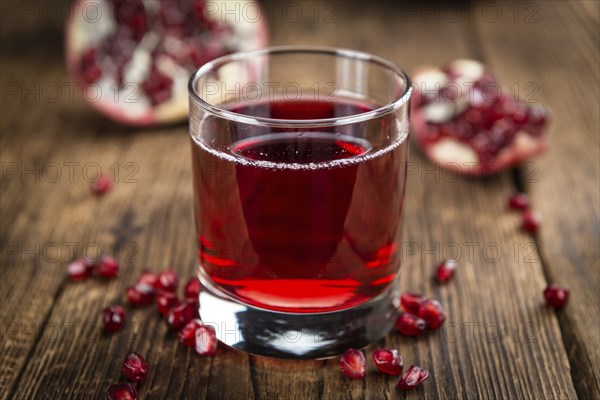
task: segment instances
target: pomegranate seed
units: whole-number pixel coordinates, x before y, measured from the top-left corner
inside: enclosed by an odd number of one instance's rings
[[[403,374],[398,383],[397,387],[402,390],[407,391],[415,389],[419,384],[430,377],[429,371],[415,365],[411,365],[409,369]]]
[[[117,260],[113,257],[109,256],[102,256],[97,266],[97,271],[100,276],[108,279],[113,278],[117,276],[119,271],[119,264]]]
[[[541,216],[537,211],[528,210],[523,213],[522,218],[522,229],[530,233],[536,233],[541,222]]]
[[[214,327],[209,325],[201,325],[196,329],[195,334],[195,349],[198,354],[203,355],[208,355],[210,356],[215,354],[217,349],[218,342],[216,338],[216,333]]]
[[[420,306],[418,316],[423,319],[426,323],[428,328],[434,330],[439,328],[444,322],[446,317],[443,309],[441,305],[438,301],[434,300],[428,300]]]
[[[156,105],[164,102],[171,98],[173,81],[170,77],[164,74],[154,66],[153,66],[150,71],[148,78],[143,82],[140,85],[143,91],[148,97],[152,105]]]
[[[373,352],[372,358],[375,365],[378,370],[384,373],[391,375],[396,376],[402,373],[403,367],[403,360],[396,349],[378,349]]]
[[[106,394],[106,400],[137,400],[138,396],[137,392],[134,386],[128,383],[119,383],[117,384],[113,384],[108,387]]]
[[[189,322],[183,327],[179,333],[179,339],[183,346],[190,347],[195,346],[196,342],[196,330],[201,326],[201,322],[195,318]]]
[[[156,297],[156,302],[158,311],[162,316],[167,315],[172,308],[180,304],[180,303],[177,297],[174,293],[166,292],[159,292]]]
[[[92,261],[84,257],[73,261],[67,265],[67,273],[71,280],[76,281],[82,281],[87,279],[91,277],[93,271],[94,265]]]
[[[562,308],[568,301],[569,296],[570,292],[568,288],[555,284],[550,284],[544,291],[544,297],[548,305],[556,309]]]
[[[416,315],[420,306],[426,299],[425,297],[419,294],[410,293],[405,291],[400,298],[401,304],[405,311]]]
[[[171,330],[179,330],[185,326],[188,322],[197,317],[198,311],[197,307],[197,303],[192,303],[187,300],[182,303],[171,309],[167,315],[166,320],[167,324]]]
[[[105,176],[100,176],[99,178],[91,183],[91,187],[94,194],[98,195],[102,195],[109,191],[112,187],[113,183],[111,179],[109,177]]]
[[[138,279],[138,283],[142,283],[155,287],[158,277],[158,275],[150,271],[144,270],[140,275]]]
[[[146,284],[142,283],[136,283],[135,285],[128,287],[126,291],[126,295],[128,300],[132,305],[139,306],[144,306],[149,305],[153,302],[155,295],[154,288]]]
[[[185,298],[191,298],[198,299],[199,294],[200,290],[200,284],[199,280],[195,277],[193,277],[187,282],[185,286],[184,293]]]
[[[122,367],[121,368],[122,372],[128,380],[136,382],[140,382],[145,379],[148,371],[148,365],[142,356],[134,352],[129,352],[125,357],[122,363]]]
[[[396,322],[396,328],[402,335],[407,336],[417,336],[421,335],[426,332],[427,326],[426,321],[413,314],[409,313],[401,313]]]
[[[178,277],[176,272],[172,270],[165,270],[159,274],[156,283],[155,288],[162,291],[171,292],[175,292],[177,288],[178,282]]]
[[[454,273],[456,266],[456,262],[453,260],[446,260],[437,266],[436,271],[436,277],[438,282],[442,284],[448,282],[452,277]]]
[[[361,379],[365,377],[366,371],[366,363],[364,355],[361,351],[354,349],[348,349],[343,355],[340,361],[340,368],[343,374],[352,379]]]
[[[529,198],[527,194],[523,193],[517,193],[509,197],[508,204],[510,208],[518,210],[524,210],[528,208],[529,206]]]
[[[126,314],[124,308],[120,306],[113,306],[102,309],[102,318],[105,330],[110,331],[117,331],[121,329],[125,321]]]

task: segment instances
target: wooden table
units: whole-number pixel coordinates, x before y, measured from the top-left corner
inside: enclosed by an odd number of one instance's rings
[[[264,359],[223,348],[215,358],[203,358],[182,347],[150,308],[129,311],[132,327],[113,335],[101,334],[99,312],[104,306],[123,302],[123,292],[144,268],[159,270],[170,265],[188,278],[196,269],[191,211],[191,172],[186,125],[141,130],[126,128],[107,121],[86,106],[79,96],[60,95],[56,102],[44,88],[68,81],[62,62],[61,21],[29,13],[20,18],[2,18],[1,193],[1,310],[0,399],[101,399],[108,384],[119,381],[121,359],[129,349],[142,353],[150,363],[149,376],[139,387],[141,398],[279,399],[410,398],[600,398],[599,109],[599,3],[567,1],[473,3],[469,8],[453,8],[432,4],[359,2],[294,2],[302,17],[282,16],[288,6],[272,4],[271,37],[272,44],[319,44],[361,49],[388,58],[410,71],[420,64],[440,64],[459,57],[473,57],[490,64],[506,84],[554,109],[550,150],[541,158],[517,170],[487,180],[457,179],[431,166],[413,147],[404,221],[407,250],[402,287],[439,299],[448,311],[446,327],[415,341],[393,333],[367,350],[382,346],[399,348],[407,364],[416,363],[432,371],[432,378],[411,394],[396,391],[395,380],[376,374],[370,364],[366,380],[350,381],[340,374],[338,360],[295,362]],[[123,267],[118,280],[72,283],[66,278],[65,265],[71,259],[96,248],[108,253],[116,248]],[[505,210],[506,197],[517,190],[525,190],[545,219],[538,235],[530,236],[519,231],[519,214]],[[93,197],[82,175],[83,168],[95,163],[108,173],[119,172],[119,184],[104,198]],[[461,256],[455,281],[443,287],[432,282],[432,268],[436,262],[458,250]],[[557,313],[543,305],[542,291],[550,281],[569,286],[572,297],[567,307]],[[29,1],[15,6],[24,8],[41,4]],[[16,95],[6,84],[20,85]]]

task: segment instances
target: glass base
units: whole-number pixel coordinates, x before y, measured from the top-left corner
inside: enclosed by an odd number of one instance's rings
[[[200,293],[200,317],[205,324],[214,326],[218,340],[229,346],[256,355],[278,358],[295,359],[315,359],[331,357],[341,354],[349,348],[360,349],[382,338],[390,331],[396,319],[399,290],[398,279],[383,293],[367,302],[353,308],[324,313],[306,314],[278,312],[255,307],[239,302],[219,289],[206,277],[200,272],[199,277],[202,287]]]

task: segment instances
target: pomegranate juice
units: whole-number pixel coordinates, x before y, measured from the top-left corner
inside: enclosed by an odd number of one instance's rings
[[[407,133],[391,113],[370,122],[320,128],[277,128],[238,123],[206,116],[200,125],[202,135],[192,132],[192,152],[195,196],[194,200],[199,259],[203,276],[221,289],[244,303],[265,309],[300,313],[333,311],[358,305],[383,292],[397,276],[400,266],[401,214],[406,173]],[[228,107],[232,111],[250,116],[300,120],[343,117],[371,110],[369,105],[339,101],[284,101]],[[398,137],[386,146],[378,146],[378,139]]]

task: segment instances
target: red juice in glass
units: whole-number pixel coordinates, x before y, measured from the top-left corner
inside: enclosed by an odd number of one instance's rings
[[[409,79],[395,64],[367,54],[348,50],[283,47],[236,54],[217,59],[200,68],[190,81],[190,125],[197,252],[202,288],[199,299],[201,320],[214,326],[218,338],[227,345],[255,354],[283,358],[320,358],[339,354],[351,347],[360,348],[386,335],[395,321],[401,262],[402,213],[408,151],[408,102],[411,92]]]

